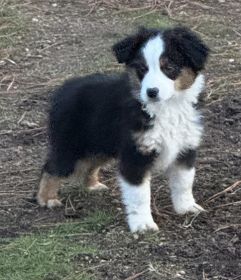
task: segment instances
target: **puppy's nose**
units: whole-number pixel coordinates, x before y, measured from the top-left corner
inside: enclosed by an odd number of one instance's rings
[[[158,95],[159,89],[155,87],[153,88],[148,88],[147,90],[147,94],[149,98],[153,98],[154,99],[158,97]]]

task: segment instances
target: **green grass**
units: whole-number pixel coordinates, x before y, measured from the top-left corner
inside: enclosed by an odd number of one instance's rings
[[[24,20],[23,16],[19,11],[18,4],[15,3],[15,1],[4,0],[0,0],[0,49],[4,49],[12,47],[16,44],[17,38],[20,34],[23,29],[24,25]]]
[[[142,11],[141,15],[140,13],[132,14],[133,22],[135,25],[142,26],[140,25],[150,28],[166,28],[172,26],[174,23],[174,21],[173,21],[166,16],[162,15],[160,12],[156,11],[152,13],[146,13],[146,16]]]
[[[70,222],[59,225],[52,229],[45,232],[41,232],[25,236],[15,239],[2,240],[0,247],[0,280],[57,280],[61,279],[76,280],[92,280],[96,277],[86,272],[86,269],[78,265],[75,259],[82,255],[95,256],[98,252],[98,250],[91,241],[91,245],[84,239],[85,233],[95,232],[101,229],[105,226],[112,220],[112,216],[102,211],[98,211],[91,214],[81,222],[77,223]]]
[[[55,230],[56,231],[60,234],[74,234],[80,232],[88,232],[90,231],[97,232],[101,231],[104,227],[106,227],[112,222],[113,218],[113,217],[112,213],[108,213],[104,211],[98,210],[92,213],[81,222],[81,221],[77,223],[67,223],[59,225]]]
[[[130,25],[133,26],[142,26],[150,28],[164,28],[169,27],[175,24],[176,22],[172,20],[168,17],[164,15],[159,11],[145,11],[147,12],[139,11],[134,11],[136,12],[130,11],[132,12],[124,12],[120,15],[126,22],[126,20],[130,21]]]

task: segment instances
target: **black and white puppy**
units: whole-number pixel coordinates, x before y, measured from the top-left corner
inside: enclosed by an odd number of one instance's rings
[[[201,116],[195,105],[204,86],[204,77],[202,73],[208,54],[208,49],[198,37],[188,29],[183,27],[178,27],[163,30],[147,29],[142,28],[137,33],[126,38],[113,46],[113,51],[119,63],[123,63],[128,67],[124,73],[115,75],[96,74],[67,81],[54,93],[49,118],[49,138],[50,146],[47,159],[44,165],[37,198],[40,205],[50,207],[62,205],[56,194],[62,179],[74,174],[80,176],[87,187],[92,190],[108,188],[98,181],[98,172],[100,167],[110,159],[115,158],[119,160],[119,182],[126,210],[128,223],[131,231],[159,230],[151,214],[150,178],[152,170],[163,170],[169,178],[169,183],[173,205],[176,212],[180,214],[204,210],[195,201],[192,192],[195,170],[194,166],[196,150],[200,143],[203,127],[200,120]]]

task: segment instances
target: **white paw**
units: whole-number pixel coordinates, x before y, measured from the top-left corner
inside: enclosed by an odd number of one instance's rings
[[[97,184],[90,186],[88,186],[88,190],[91,191],[99,191],[108,190],[108,187],[105,185],[101,183],[97,183]]]
[[[44,201],[45,200],[40,197],[42,196],[37,195],[37,201],[39,205],[43,207],[46,206],[46,202]]]
[[[200,212],[205,211],[201,206],[196,203],[193,197],[189,198],[181,197],[173,202],[174,209],[178,215],[179,214],[182,215],[188,213],[196,213]]]
[[[129,215],[128,216],[128,224],[131,232],[138,232],[153,231],[158,231],[159,229],[157,225],[153,220],[152,216],[148,216],[137,214],[131,214]]]
[[[37,200],[40,206],[45,207],[45,206],[49,208],[59,207],[63,205],[62,204],[60,200],[56,199],[49,199],[46,201],[39,196],[38,195]]]
[[[60,207],[62,206],[62,204],[60,200],[56,199],[49,199],[47,202],[46,206],[49,208]]]

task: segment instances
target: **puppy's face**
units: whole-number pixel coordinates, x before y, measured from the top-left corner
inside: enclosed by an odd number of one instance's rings
[[[150,29],[142,29],[136,34],[127,38],[112,47],[119,63],[125,63],[129,70],[131,79],[133,83],[134,88],[138,94],[143,103],[164,102],[172,98],[178,97],[193,85],[199,73],[204,67],[208,54],[208,49],[196,35],[187,29],[179,27],[162,31]]]

